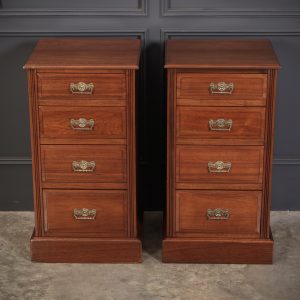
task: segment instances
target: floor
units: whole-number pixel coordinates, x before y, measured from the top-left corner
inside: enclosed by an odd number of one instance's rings
[[[209,300],[242,299],[300,300],[300,212],[272,212],[272,225],[275,244],[274,265],[222,265],[190,264],[161,264],[161,245],[162,217],[160,213],[152,212],[145,214],[143,264],[57,264],[35,263],[30,262],[29,241],[33,226],[33,214],[29,212],[0,212],[0,300],[21,299],[31,300],[54,299],[74,300],[79,299],[124,299],[128,300],[143,299],[181,299],[188,300],[205,299]]]

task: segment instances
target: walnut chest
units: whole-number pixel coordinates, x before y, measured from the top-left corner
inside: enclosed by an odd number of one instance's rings
[[[136,190],[136,145],[135,136],[136,112],[136,74],[139,67],[140,43],[139,39],[45,39],[39,41],[34,51],[25,66],[28,73],[34,190],[35,228],[31,241],[32,260],[48,262],[141,262],[141,243],[138,236]]]
[[[167,112],[167,204],[165,238],[163,244],[163,261],[168,262],[239,263],[272,263],[273,242],[270,227],[270,202],[275,91],[277,70],[280,67],[270,42],[266,40],[177,40],[167,40],[165,66],[167,70],[168,85]]]

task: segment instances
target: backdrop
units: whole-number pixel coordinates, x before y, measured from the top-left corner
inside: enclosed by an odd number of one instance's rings
[[[138,141],[139,194],[145,210],[163,210],[165,191],[165,82],[163,69],[165,40],[172,38],[268,38],[272,41],[283,68],[279,73],[275,136],[275,152],[274,156],[272,206],[273,210],[286,209],[295,210],[300,208],[300,202],[298,193],[300,182],[300,140],[299,136],[300,122],[300,80],[299,72],[300,64],[300,0],[294,0],[159,0],[64,0],[0,0],[0,182],[0,210],[31,210],[33,206],[28,108],[26,74],[22,67],[34,47],[37,40],[44,37],[81,37],[85,38],[118,37],[132,37],[141,39],[143,50],[139,80],[140,89],[138,103]]]

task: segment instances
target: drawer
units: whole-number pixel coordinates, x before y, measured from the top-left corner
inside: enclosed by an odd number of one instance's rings
[[[266,104],[267,90],[267,74],[218,74],[211,73],[207,74],[201,73],[193,73],[181,72],[177,74],[177,87],[176,91],[177,103],[185,105],[190,104],[190,105],[215,106],[242,106],[246,105],[253,106],[263,106]]]
[[[217,147],[213,146],[189,146],[179,145],[176,150],[176,179],[177,183],[189,183],[214,184],[225,183],[230,188],[230,184],[241,183],[245,184],[249,183],[262,184],[263,166],[263,162],[264,146],[221,146]]]
[[[127,124],[126,111],[126,107],[64,107],[40,106],[39,109],[40,132],[41,142],[51,139],[47,142],[54,143],[53,139],[65,139],[67,143],[72,139],[79,143],[85,143],[89,140],[106,139],[126,139],[126,128]]]
[[[46,236],[67,236],[88,237],[94,236],[107,237],[127,237],[128,209],[127,191],[93,190],[43,190],[44,231]]]
[[[182,142],[189,139],[199,139],[199,143],[203,141],[203,139],[217,139],[222,140],[239,139],[249,143],[258,143],[263,144],[264,140],[265,122],[265,108],[237,107],[217,107],[213,108],[203,107],[198,107],[178,106],[176,113],[176,133],[177,141]],[[197,141],[193,141],[193,143],[197,143]]]
[[[93,74],[79,73],[38,73],[38,95],[39,101],[50,100],[71,100],[76,102],[76,100],[123,100],[127,100],[126,73],[116,73],[108,72],[106,73],[97,73]]]
[[[207,236],[211,235],[220,237],[229,236],[251,237],[255,238],[259,237],[260,227],[261,203],[262,193],[258,191],[192,191],[176,191],[176,236],[196,237]]]
[[[105,182],[109,183],[114,182],[126,182],[127,178],[127,170],[126,147],[125,145],[79,145],[42,145],[41,148],[42,172],[42,180],[45,182],[65,182],[90,183]]]

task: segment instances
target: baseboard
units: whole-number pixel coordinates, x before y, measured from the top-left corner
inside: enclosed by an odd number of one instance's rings
[[[140,263],[141,261],[142,250],[141,241],[137,239],[111,239],[89,238],[67,238],[45,237],[37,237],[33,234],[30,242],[31,246],[31,255],[32,261],[38,262],[59,263]]]
[[[202,263],[225,264],[272,264],[273,260],[273,240],[272,237],[269,239],[220,239],[216,240],[210,239],[197,239],[168,238],[163,241],[162,261],[168,263]]]

